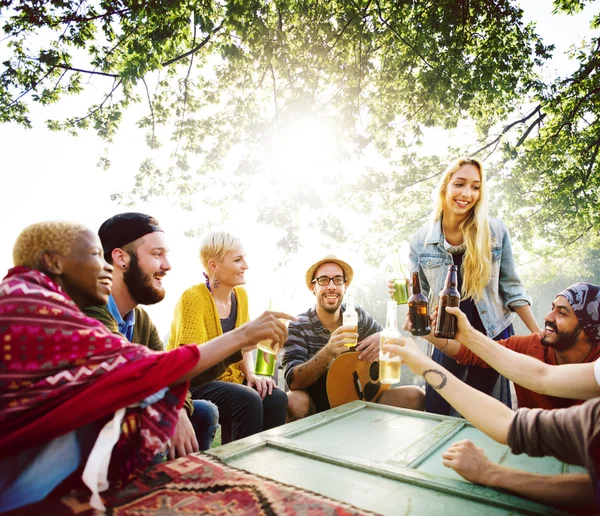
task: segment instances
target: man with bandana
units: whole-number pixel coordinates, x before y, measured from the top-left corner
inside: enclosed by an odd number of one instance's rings
[[[167,257],[169,248],[163,231],[154,217],[141,213],[131,212],[115,215],[104,222],[98,232],[103,248],[105,260],[114,266],[112,292],[107,305],[86,307],[83,311],[89,316],[98,320],[114,333],[120,333],[131,342],[144,345],[155,351],[163,351],[163,343],[155,326],[147,313],[139,305],[151,305],[159,302],[166,296],[162,281],[171,267]],[[218,408],[210,402],[203,400],[193,401],[189,392],[184,407],[180,410],[175,434],[172,438],[169,453],[171,458],[209,448],[218,427]]]
[[[580,403],[579,399],[560,398],[535,390],[535,383],[526,380],[538,360],[550,366],[569,364],[590,363],[600,357],[600,323],[598,309],[600,298],[600,286],[586,283],[577,283],[559,293],[552,303],[552,310],[546,315],[544,331],[540,334],[535,333],[525,336],[513,336],[505,340],[493,341],[481,333],[468,331],[465,323],[460,326],[455,340],[429,338],[427,339],[460,364],[475,365],[482,367],[492,367],[514,382],[519,407],[552,409],[563,408]],[[526,361],[528,367],[516,367],[514,363],[519,361],[516,353],[532,357],[537,361]],[[463,317],[459,317],[459,323],[463,321]]]
[[[561,292],[552,303],[552,310],[545,316],[545,329],[541,335],[515,336],[503,341],[496,342],[473,330],[465,315],[457,308],[447,308],[448,312],[458,316],[456,340],[443,341],[444,352],[461,362],[492,367],[514,382],[520,408],[528,407],[519,411],[510,425],[508,443],[515,453],[527,453],[534,456],[553,455],[571,463],[582,464],[593,471],[599,455],[594,450],[600,449],[600,397],[600,286],[587,283],[577,283]],[[600,485],[596,483],[598,475],[579,474],[545,475],[522,471],[497,464],[489,460],[482,449],[477,447],[469,440],[455,442],[443,455],[443,463],[471,482],[510,491],[541,502],[574,510],[597,510],[600,497]],[[486,425],[498,432],[503,415],[477,407],[486,414]],[[539,408],[562,408],[572,406],[569,410],[545,411]],[[466,417],[479,428],[481,423],[473,420],[472,414],[465,413]],[[591,400],[579,408],[582,399]],[[432,377],[432,370],[428,369],[425,373]],[[458,400],[463,395],[453,393]]]

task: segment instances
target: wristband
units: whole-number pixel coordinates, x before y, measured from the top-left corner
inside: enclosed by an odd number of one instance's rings
[[[445,346],[441,348],[438,348],[439,350],[443,352],[448,346],[449,344],[449,339],[447,339],[447,342]]]

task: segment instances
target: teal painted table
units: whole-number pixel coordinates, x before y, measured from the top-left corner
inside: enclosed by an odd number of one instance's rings
[[[546,506],[496,490],[472,484],[442,465],[441,453],[452,443],[464,439],[470,439],[485,450],[491,460],[508,466],[539,473],[550,474],[585,471],[550,458],[533,458],[513,455],[508,448],[491,440],[464,420],[357,401],[226,445],[207,452],[232,466],[350,503],[360,508],[386,515],[433,515],[562,514]]]

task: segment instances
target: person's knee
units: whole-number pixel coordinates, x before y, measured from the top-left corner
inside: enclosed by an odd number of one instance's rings
[[[278,388],[274,388],[271,394],[266,396],[263,401],[263,429],[268,429],[285,424],[287,419],[288,405],[288,397],[285,392]]]
[[[279,409],[287,409],[289,402],[288,396],[283,390],[278,388],[274,388],[270,396],[269,404]]]
[[[256,390],[250,387],[244,385],[242,389],[238,390],[236,393],[237,402],[238,406],[243,407],[245,411],[253,412],[258,411],[262,414],[263,407],[262,400],[260,396]]]
[[[414,386],[403,386],[393,389],[391,389],[383,393],[378,402],[382,404],[416,410],[424,410],[425,402],[425,392],[420,387]]]
[[[308,416],[317,413],[313,402],[310,396],[306,392],[299,390],[287,392],[288,404],[288,421],[291,422]]]
[[[406,386],[406,391],[403,395],[404,399],[404,408],[423,411],[424,410],[425,402],[425,393],[423,389],[419,387],[415,386]]]
[[[219,413],[217,405],[210,401],[206,400],[194,400],[194,411],[191,418],[196,425],[200,425],[213,426],[219,423]]]

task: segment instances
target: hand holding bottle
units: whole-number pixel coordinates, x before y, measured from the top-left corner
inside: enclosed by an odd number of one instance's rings
[[[468,344],[470,339],[469,334],[475,330],[466,316],[458,307],[446,307],[446,312],[456,317],[456,329],[454,337],[454,340],[458,341],[468,347]],[[432,317],[432,333],[435,332],[438,317],[438,307],[436,307],[433,312]]]
[[[436,366],[435,362],[428,358],[418,347],[414,340],[409,337],[401,337],[397,339],[389,339],[383,346],[382,350],[389,356],[406,364],[415,374],[422,375],[423,371],[428,368]]]
[[[348,351],[348,347],[353,345],[357,342],[358,335],[355,330],[355,326],[346,326],[342,325],[333,332],[332,331],[330,339],[324,349],[331,359],[337,358],[341,353]]]

